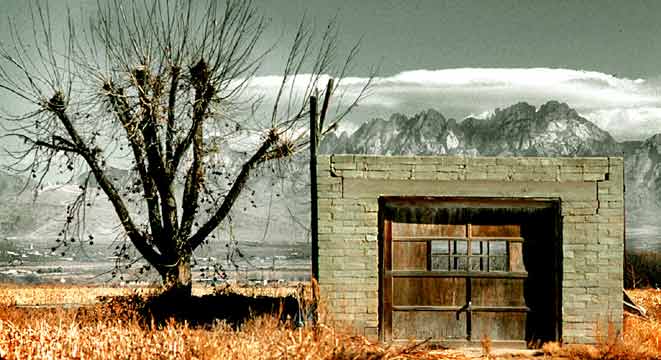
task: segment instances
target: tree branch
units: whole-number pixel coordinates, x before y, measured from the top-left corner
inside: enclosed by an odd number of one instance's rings
[[[134,69],[133,74],[140,104],[143,111],[143,117],[140,127],[145,141],[143,147],[147,155],[148,165],[148,172],[155,184],[161,199],[161,204],[163,231],[164,238],[171,239],[177,231],[178,225],[178,217],[173,185],[173,178],[168,170],[163,157],[163,152],[157,126],[157,112],[161,90],[160,79],[155,79],[150,75],[148,65]],[[175,245],[171,242],[157,241],[169,255],[175,255]],[[149,86],[153,90],[151,99],[147,93]]]
[[[238,175],[220,207],[216,211],[212,217],[192,236],[187,240],[185,246],[191,251],[197,248],[214,229],[225,219],[241,192],[250,176],[251,170],[260,163],[264,161],[269,150],[278,140],[278,135],[275,130],[271,130],[266,139],[252,157],[243,165],[242,169]]]
[[[157,111],[159,104],[160,86],[153,86],[150,85],[152,77],[149,72],[149,68],[145,66],[135,69],[133,72],[136,82],[135,87],[138,93],[139,102],[143,112],[142,120],[139,127],[141,129],[144,139],[144,147],[148,160],[149,172],[153,174],[161,195],[164,195],[161,189],[162,185],[158,179],[166,179],[166,173],[161,142],[159,138],[158,129],[156,125],[157,121]],[[152,87],[152,97],[148,96],[148,86]],[[158,78],[153,83],[158,83]]]
[[[136,167],[142,181],[144,196],[147,204],[150,226],[153,237],[159,239],[162,234],[162,219],[159,210],[159,197],[152,177],[148,175],[145,163],[145,157],[143,149],[144,140],[142,135],[131,122],[132,116],[130,109],[125,97],[121,95],[121,91],[118,91],[109,83],[103,86],[106,91],[108,99],[119,120],[126,132],[136,163]],[[159,250],[163,251],[166,250],[159,246]]]
[[[178,238],[182,239],[186,239],[190,234],[192,226],[198,206],[199,193],[204,179],[203,155],[203,126],[198,126],[194,137],[193,146],[193,160],[186,177],[182,204],[183,210],[181,225],[179,231]]]
[[[193,84],[196,89],[195,102],[193,113],[192,137],[193,147],[193,161],[186,177],[182,206],[183,210],[181,225],[179,230],[178,239],[187,239],[190,234],[198,207],[199,194],[204,178],[204,168],[203,164],[204,148],[203,138],[204,122],[208,106],[214,93],[214,88],[209,82],[209,77],[206,63],[202,60],[190,70],[193,78]]]
[[[168,98],[168,113],[166,135],[166,167],[168,174],[168,178],[172,178],[175,176],[176,170],[172,163],[174,155],[175,137],[175,111],[177,90],[179,82],[180,67],[173,66],[171,70],[171,80]]]
[[[202,58],[196,65],[191,68],[191,74],[193,85],[196,91],[194,100],[193,117],[193,122],[186,136],[176,148],[172,161],[172,165],[173,172],[175,172],[183,156],[192,143],[198,128],[203,126],[203,122],[208,108],[214,95],[215,91],[213,86],[210,82],[209,71],[207,65]]]
[[[29,143],[37,147],[42,147],[50,149],[57,151],[68,152],[76,154],[80,154],[80,151],[76,148],[74,144],[65,139],[61,137],[56,135],[52,135],[50,143],[43,140],[35,140],[27,136],[20,134],[7,134],[6,137],[17,137],[22,140],[26,143]],[[56,142],[62,143],[58,145]]]
[[[163,266],[162,256],[153,249],[148,243],[145,237],[137,228],[132,220],[129,212],[116,189],[104,172],[98,163],[96,158],[99,151],[96,149],[90,149],[86,144],[75,128],[71,120],[65,111],[65,106],[64,97],[61,92],[57,92],[46,104],[47,110],[54,114],[60,121],[71,138],[73,143],[79,151],[81,155],[92,171],[99,185],[107,195],[113,206],[127,235],[135,247],[142,253],[146,260],[158,267]]]

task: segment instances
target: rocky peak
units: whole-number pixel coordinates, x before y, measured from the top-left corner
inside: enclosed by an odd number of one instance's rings
[[[439,112],[430,108],[429,110],[418,113],[413,116],[407,120],[406,125],[406,130],[411,132],[415,131],[428,133],[441,131],[446,125],[447,121],[445,117]]]
[[[496,109],[493,116],[489,118],[489,120],[500,119],[506,120],[509,119],[533,119],[536,111],[535,107],[525,102],[520,102],[504,109]]]
[[[579,116],[576,111],[568,106],[568,104],[552,100],[540,106],[540,107],[537,113],[538,117],[550,118],[548,117],[557,118],[575,118]]]
[[[659,148],[661,148],[661,134],[656,134],[651,137],[645,141],[644,145],[645,145],[650,148],[655,148],[658,154],[659,152]]]
[[[444,116],[439,112],[437,110],[433,109],[430,108],[425,111],[422,112],[418,115],[425,119],[435,120],[439,120],[445,122],[446,120]]]

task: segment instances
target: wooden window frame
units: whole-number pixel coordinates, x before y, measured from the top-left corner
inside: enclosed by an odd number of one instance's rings
[[[390,241],[397,242],[416,242],[421,241],[426,243],[427,253],[427,262],[426,271],[433,272],[460,272],[464,271],[472,273],[486,272],[501,273],[507,273],[512,272],[512,262],[511,251],[513,243],[523,243],[525,238],[518,236],[472,236],[472,224],[467,222],[465,232],[466,236],[406,236],[392,237]],[[492,255],[490,242],[505,242],[505,255]],[[433,257],[442,257],[447,259],[448,269],[433,269]],[[490,259],[504,258],[505,270],[492,270]],[[447,242],[446,253],[434,253],[433,241],[443,241]],[[473,270],[471,264],[473,258],[480,258],[480,270]],[[457,241],[464,241],[466,249],[465,253],[458,253]],[[481,249],[479,255],[473,255],[473,242],[479,242]],[[458,259],[465,259],[466,263],[465,268],[458,266]],[[486,254],[484,250],[483,244],[486,244]]]

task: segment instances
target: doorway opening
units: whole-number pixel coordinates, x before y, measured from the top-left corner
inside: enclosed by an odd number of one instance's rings
[[[429,340],[453,346],[476,342],[487,336],[495,345],[522,346],[536,342],[561,340],[562,222],[559,199],[537,199],[442,197],[380,197],[379,202],[379,333],[383,341]]]

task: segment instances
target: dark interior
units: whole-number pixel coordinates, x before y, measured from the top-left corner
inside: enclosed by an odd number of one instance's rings
[[[532,345],[547,341],[558,341],[561,337],[562,223],[560,212],[559,200],[547,199],[445,198],[417,197],[413,198],[381,198],[382,214],[385,218],[400,222],[427,224],[460,224],[469,223],[479,225],[494,225],[521,224],[521,234],[524,239],[523,248],[524,264],[529,276],[524,284],[524,293],[526,304],[530,309],[526,322],[526,342]]]

